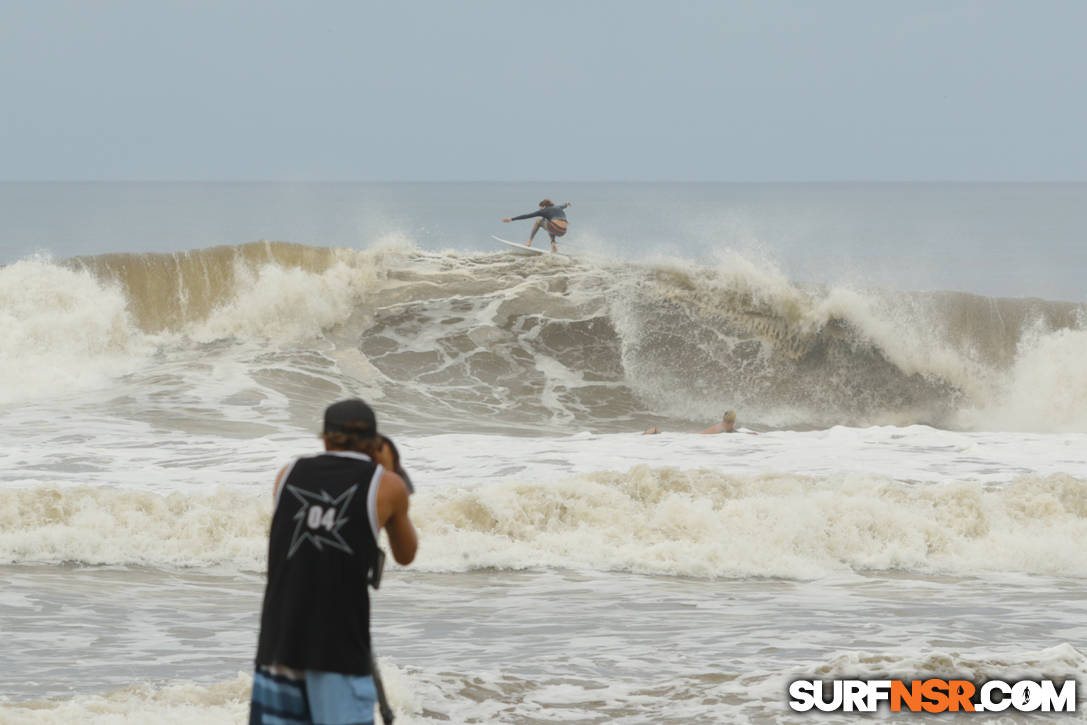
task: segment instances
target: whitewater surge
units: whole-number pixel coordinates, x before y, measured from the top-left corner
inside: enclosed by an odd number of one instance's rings
[[[248,719],[251,674],[240,673],[233,679],[208,685],[180,683],[157,687],[149,683],[138,683],[129,687],[100,695],[84,695],[64,700],[28,701],[7,705],[0,703],[0,720],[7,725],[69,725],[74,722],[89,725],[128,725],[200,723],[204,725],[235,725]]]
[[[162,683],[142,682],[98,695],[80,695],[65,699],[35,700],[6,704],[0,699],[0,721],[6,725],[69,725],[76,723],[91,725],[146,725],[152,723],[165,725],[198,723],[202,725],[235,725],[248,720],[252,678],[251,672],[239,672],[235,677],[211,683],[185,682]],[[413,690],[418,685],[412,676],[393,663],[379,660],[385,691],[399,721],[410,722],[422,709]]]
[[[950,482],[938,485],[910,485],[862,474],[820,478],[789,474],[733,475],[704,469],[682,470],[641,465],[624,472],[599,472],[548,482],[491,481],[474,487],[446,487],[415,498],[412,510],[423,544],[413,569],[432,572],[547,567],[713,578],[773,577],[806,580],[846,572],[899,570],[929,574],[978,575],[987,572],[1016,572],[1062,576],[1087,576],[1087,561],[1071,543],[1087,539],[1087,481],[1066,475],[1024,476],[1005,486]],[[271,504],[266,491],[175,492],[168,495],[104,488],[44,488],[0,491],[0,562],[135,565],[154,567],[213,567],[252,572],[263,571]]]
[[[996,571],[1078,576],[1087,575],[1087,563],[1071,543],[1087,537],[1087,481],[1066,476],[1024,477],[1005,487],[988,489],[980,484],[906,485],[863,475],[821,479],[792,475],[733,476],[704,470],[683,471],[639,466],[625,473],[596,473],[552,484],[489,483],[474,489],[441,493],[416,505],[416,515],[433,551],[419,560],[421,567],[457,570],[474,567],[517,568],[553,566],[699,577],[772,577],[812,579],[845,571],[894,570],[969,575]]]
[[[974,682],[1080,678],[1087,669],[1087,657],[1066,642],[1040,651],[1020,651],[1014,648],[977,652],[938,651],[920,654],[855,651],[831,655],[823,663],[806,668],[770,669],[762,662],[743,671],[686,671],[662,673],[646,681],[602,681],[584,676],[552,672],[538,680],[524,679],[507,672],[473,669],[462,672],[406,669],[385,661],[380,662],[385,688],[398,722],[411,723],[439,720],[512,722],[527,716],[552,720],[607,716],[609,721],[630,723],[681,717],[691,722],[744,721],[778,721],[785,713],[782,695],[792,680],[803,678],[919,679],[923,677],[964,678]],[[139,683],[98,695],[78,695],[67,699],[0,703],[0,719],[7,725],[65,725],[76,722],[92,725],[142,725],[146,723],[200,723],[204,725],[233,725],[247,719],[252,677],[241,671],[235,677],[211,683],[181,682],[166,684]],[[857,717],[853,712],[821,715],[820,722],[852,722]],[[918,720],[916,713],[900,716],[884,713],[883,721],[908,723]],[[1034,722],[1029,716],[1012,715],[997,722]],[[1082,691],[1077,693],[1078,710],[1087,702]],[[508,719],[511,711],[519,712],[520,718]]]
[[[70,562],[92,565],[131,565],[155,567],[223,567],[237,571],[264,571],[271,509],[271,492],[255,493],[228,489],[162,495],[150,492],[108,487],[60,487],[40,486],[32,488],[0,490],[0,563],[53,563]]]

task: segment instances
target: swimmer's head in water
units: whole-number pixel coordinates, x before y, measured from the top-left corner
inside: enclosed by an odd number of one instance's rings
[[[734,423],[736,419],[736,415],[734,411],[729,410],[724,413],[722,418],[723,422],[728,423]]]

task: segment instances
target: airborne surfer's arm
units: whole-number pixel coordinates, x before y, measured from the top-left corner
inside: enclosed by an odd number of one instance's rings
[[[525,214],[518,216],[512,217],[511,221],[528,219],[535,217],[543,216],[543,209],[534,212]]]

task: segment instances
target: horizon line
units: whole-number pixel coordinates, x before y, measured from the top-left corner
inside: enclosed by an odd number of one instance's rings
[[[723,184],[746,185],[847,184],[1074,184],[1087,183],[1087,179],[984,179],[962,178],[902,179],[875,179],[855,178],[851,179],[765,180],[693,180],[671,179],[277,179],[263,178],[247,179],[131,178],[117,179],[86,178],[82,179],[0,179],[0,184],[83,184],[102,183],[135,184],[139,183],[186,184]]]

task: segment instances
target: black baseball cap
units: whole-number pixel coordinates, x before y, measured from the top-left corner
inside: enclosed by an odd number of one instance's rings
[[[325,411],[323,433],[330,433],[338,432],[350,434],[362,437],[372,437],[377,435],[377,428],[376,417],[370,406],[360,399],[354,398],[339,401],[328,406]]]

